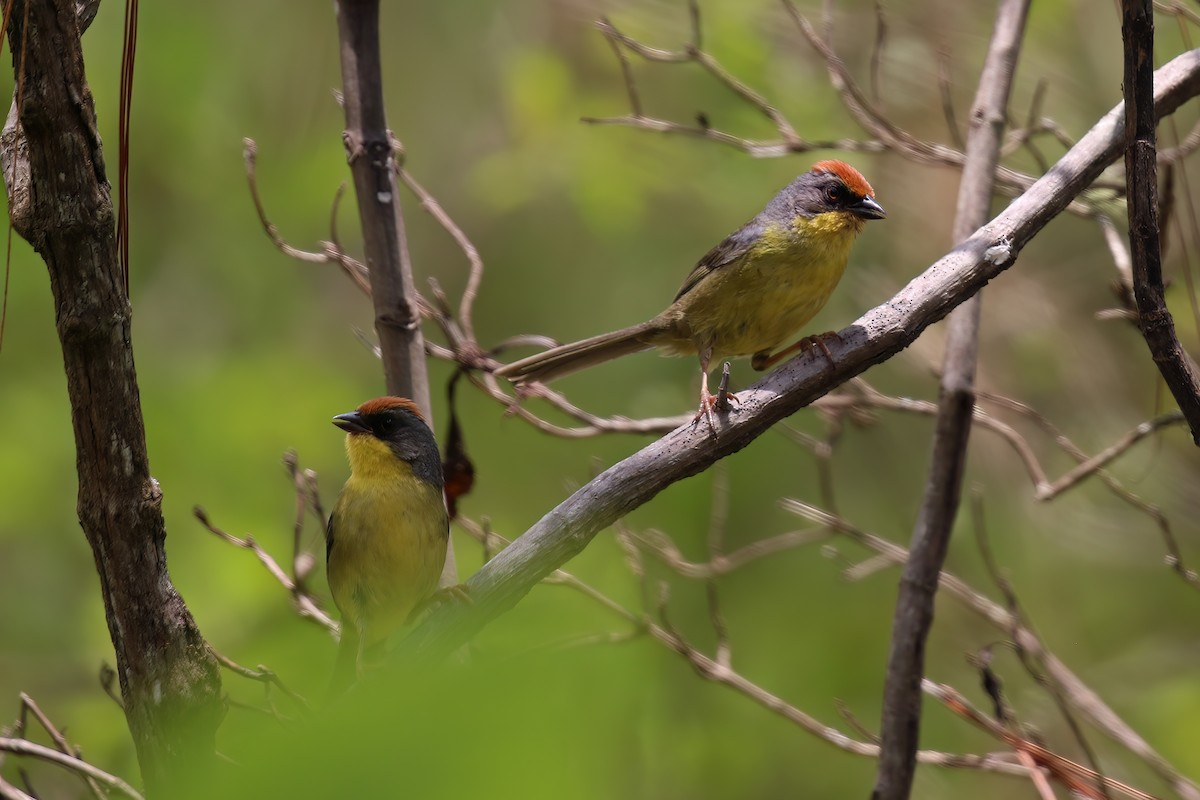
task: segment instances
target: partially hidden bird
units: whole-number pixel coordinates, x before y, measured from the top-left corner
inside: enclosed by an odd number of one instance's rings
[[[450,527],[443,493],[443,473],[436,440],[415,403],[403,397],[382,397],[362,403],[355,411],[335,416],[332,423],[346,432],[345,446],[351,472],[337,500],[326,528],[327,577],[332,596],[342,618],[341,637],[331,692],[337,693],[349,686],[378,654],[388,637],[402,626],[434,596],[445,561]]]
[[[647,322],[561,346],[499,367],[495,373],[518,385],[547,381],[621,356],[656,347],[668,355],[699,355],[701,371],[700,408],[695,419],[708,415],[715,399],[708,391],[709,366],[731,357],[752,356],[751,367],[763,371],[800,349],[815,343],[828,353],[822,338],[831,334],[807,337],[783,349],[778,349],[812,319],[826,303],[845,270],[854,239],[868,220],[883,219],[886,215],[867,180],[852,166],[836,159],[817,162],[778,193],[759,214],[724,239],[695,264],[669,307]]]

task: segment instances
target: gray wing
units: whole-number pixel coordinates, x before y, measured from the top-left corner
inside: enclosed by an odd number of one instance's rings
[[[705,279],[713,271],[734,261],[747,252],[760,237],[763,226],[755,220],[751,220],[726,238],[702,257],[686,278],[674,299],[676,302]]]
[[[327,565],[333,547],[334,541],[335,515],[331,513],[327,523],[325,532],[326,544],[326,561]]]

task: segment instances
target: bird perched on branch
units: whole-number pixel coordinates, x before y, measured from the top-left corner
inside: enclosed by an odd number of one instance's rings
[[[354,411],[333,417],[333,424],[347,432],[345,445],[351,472],[332,511],[326,531],[328,583],[342,618],[341,638],[332,689],[336,693],[350,685],[392,632],[404,625],[434,595],[445,561],[450,528],[443,494],[442,467],[435,438],[414,402],[401,397],[382,397],[365,402]]]
[[[670,306],[648,322],[552,349],[503,366],[495,372],[518,385],[546,381],[624,355],[656,347],[670,355],[698,354],[702,373],[699,417],[708,415],[715,399],[708,391],[707,378],[710,365],[730,357],[751,356],[754,369],[764,370],[811,343],[826,349],[820,337],[807,337],[788,347],[777,350],[824,306],[846,267],[852,243],[867,221],[886,217],[884,210],[875,200],[873,188],[857,170],[840,160],[820,161],[777,194],[764,210],[707,253],[691,271]]]

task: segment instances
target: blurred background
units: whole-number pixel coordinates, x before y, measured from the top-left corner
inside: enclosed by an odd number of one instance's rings
[[[197,504],[230,533],[253,536],[284,563],[290,558],[294,496],[280,458],[290,448],[318,475],[328,504],[347,475],[340,434],[328,420],[383,392],[380,367],[353,332],[372,329],[371,305],[337,269],[289,261],[264,236],[249,198],[241,155],[243,136],[259,142],[259,187],[273,223],[299,248],[330,237],[330,202],[346,171],[335,19],[328,4],[219,0],[203,4],[142,4],[133,108],[131,190],[133,334],[153,473],[164,488],[171,575],[210,643],[237,662],[267,665],[314,703],[322,696],[335,651],[328,634],[294,615],[286,594],[251,554],[216,540],[191,517]],[[654,47],[682,48],[690,34],[683,0],[526,0],[503,3],[385,3],[383,22],[389,122],[407,148],[407,164],[474,241],[487,266],[474,324],[484,347],[521,332],[571,340],[642,321],[664,308],[695,261],[825,152],[760,160],[713,142],[579,122],[628,111],[620,69],[594,22],[600,15]],[[736,693],[697,678],[685,660],[644,635],[618,644],[569,645],[583,635],[631,633],[631,625],[577,591],[543,585],[478,637],[470,668],[395,683],[395,698],[333,722],[286,725],[235,706],[221,731],[220,751],[241,766],[230,786],[304,796],[463,796],[470,792],[529,797],[865,797],[873,783],[874,762],[844,753]],[[967,482],[980,493],[994,556],[1046,644],[1180,771],[1200,777],[1199,595],[1164,566],[1164,546],[1155,522],[1093,480],[1044,505],[1012,449],[991,432],[974,433]],[[136,764],[121,710],[99,689],[98,669],[113,659],[91,555],[76,522],[73,440],[45,265],[14,240],[0,376],[0,722],[16,715],[18,692],[30,693],[97,765],[136,781]],[[1090,454],[1172,405],[1134,328],[1094,316],[1114,305],[1112,259],[1095,222],[1059,217],[985,293],[981,388],[1030,404]],[[868,729],[876,728],[897,570],[849,581],[843,571],[871,554],[833,538],[762,559],[718,581],[736,669],[768,691],[843,731],[839,701]],[[457,409],[479,478],[460,511],[514,538],[594,474],[649,443],[649,438],[552,439],[466,389]],[[624,521],[633,532],[661,531],[692,561],[704,561],[714,494],[728,486],[727,549],[808,526],[778,506],[784,496],[822,505],[817,460],[782,433],[770,433],[713,471],[673,486]],[[891,295],[948,249],[959,173],[886,155],[850,154],[890,216],[861,235],[845,278],[812,330],[840,329]],[[944,58],[959,125],[966,119],[991,26],[992,5],[927,0],[889,6],[879,94],[892,119],[918,137],[950,143],[937,79]],[[1039,82],[1046,82],[1042,114],[1076,139],[1121,98],[1120,19],[1115,4],[1065,0],[1033,4],[1011,111],[1023,125]],[[778,2],[702,1],[704,47],[812,139],[865,137],[843,111],[821,65]],[[931,418],[884,411],[843,429],[829,465],[839,512],[853,524],[903,544],[911,535],[928,461]],[[1167,428],[1113,463],[1111,474],[1168,518],[1187,558],[1200,562],[1200,462],[1184,428]],[[564,380],[557,386],[590,410],[633,417],[681,414],[695,407],[695,361],[642,354]],[[702,112],[712,127],[752,139],[775,138],[768,121],[696,67],[633,64],[647,114],[690,123]],[[942,596],[927,671],[988,707],[966,655],[1007,636]],[[84,41],[89,76],[114,176],[122,10],[106,3]],[[1050,699],[1002,647],[994,663],[1017,713],[1054,751],[1083,758]],[[943,333],[941,325],[864,377],[881,392],[934,401]],[[464,285],[467,263],[452,239],[404,195],[418,285],[434,277],[454,298]],[[643,594],[610,530],[566,568],[635,612]],[[1032,797],[1030,786],[1015,778],[922,767],[914,797]],[[651,586],[667,581],[671,622],[700,649],[714,646],[703,586],[651,562]],[[852,73],[867,86],[876,28],[873,2],[837,3],[834,40]],[[923,744],[933,749],[984,753],[1001,745],[929,702]],[[1170,298],[1184,344],[1200,353],[1183,249],[1175,235],[1166,256]],[[947,568],[1000,601],[964,512]],[[1157,794],[1168,790],[1144,765],[1088,729],[1108,774]],[[1075,464],[1018,414],[997,414],[1029,437],[1052,479]],[[42,797],[75,797],[80,785],[31,764]],[[431,364],[436,433],[445,436],[447,364]],[[1186,48],[1173,18],[1159,17],[1159,62]],[[459,530],[454,539],[464,579],[483,562],[482,548]],[[225,673],[225,689],[236,702],[264,706],[261,687]],[[829,435],[829,419],[805,409],[789,425],[816,438]],[[358,253],[352,191],[338,221],[342,242]],[[1159,132],[1165,146],[1192,128],[1194,103]],[[1007,164],[1038,173],[1036,157],[1020,151]],[[745,360],[734,364],[735,386],[756,380]],[[1051,163],[1063,148],[1048,138],[1037,145]],[[318,527],[305,532],[320,554]]]

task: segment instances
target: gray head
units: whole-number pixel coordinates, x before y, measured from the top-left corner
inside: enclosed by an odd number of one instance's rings
[[[440,489],[443,485],[442,469],[436,440],[415,403],[406,398],[388,396],[367,401],[352,412],[335,416],[332,422],[352,436],[371,436],[385,443],[398,458],[410,464],[416,476],[433,484]]]
[[[844,162],[835,160],[818,161],[808,172],[801,175],[776,195],[766,208],[764,214],[770,219],[790,219],[796,215],[810,218],[823,213],[836,212],[848,213],[861,220],[881,219],[886,217],[885,210],[874,200],[874,190],[858,171]]]

